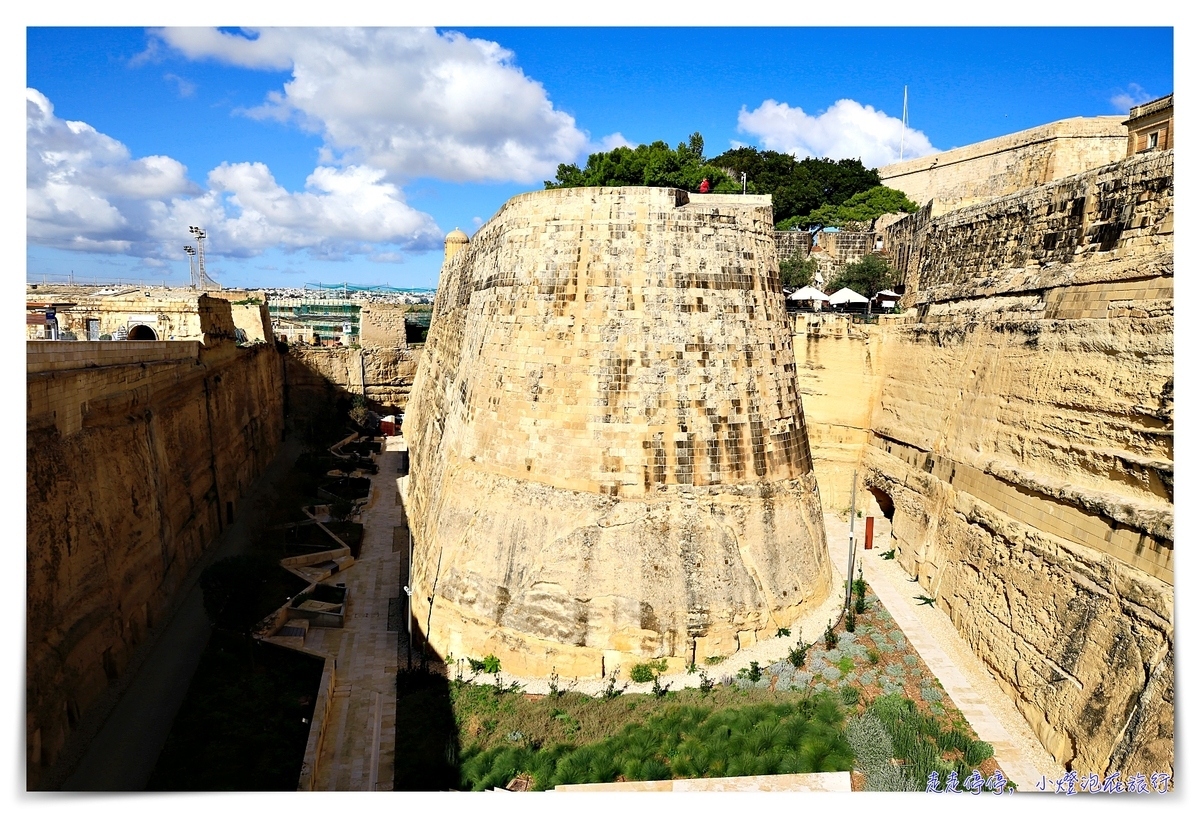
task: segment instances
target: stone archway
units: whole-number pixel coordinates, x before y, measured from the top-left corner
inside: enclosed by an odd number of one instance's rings
[[[127,336],[127,340],[143,340],[154,341],[158,340],[157,334],[151,327],[144,325],[135,325],[129,329]]]
[[[880,510],[885,518],[891,522],[895,511],[895,507],[891,497],[883,490],[874,486],[868,486],[867,489],[878,505]]]

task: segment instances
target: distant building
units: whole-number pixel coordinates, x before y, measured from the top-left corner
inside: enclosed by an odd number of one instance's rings
[[[1174,144],[1173,93],[1130,109],[1129,119],[1122,123],[1128,127],[1128,156],[1147,151],[1160,150],[1173,150]]]

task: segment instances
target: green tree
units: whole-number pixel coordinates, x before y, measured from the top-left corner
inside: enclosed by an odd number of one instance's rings
[[[894,288],[899,282],[899,274],[882,255],[870,254],[858,261],[844,266],[834,277],[829,286],[831,292],[847,287],[869,298],[881,290]]]
[[[710,160],[711,164],[728,170],[733,178],[740,178],[740,173],[745,172],[753,192],[772,195],[776,223],[807,214],[825,204],[841,204],[855,194],[880,185],[879,172],[864,167],[860,161],[848,159],[836,161],[816,158],[797,160],[789,154],[772,151],[761,151],[752,147],[741,147],[726,152]]]
[[[778,229],[807,228],[819,226],[841,226],[849,222],[869,222],[886,213],[914,213],[920,208],[901,191],[879,185],[856,194],[840,204],[825,204],[802,217],[796,216],[776,225]]]
[[[815,158],[797,159],[789,154],[744,147],[733,149],[713,158],[705,159],[703,135],[696,132],[673,150],[663,141],[591,154],[582,169],[574,164],[559,164],[555,179],[544,182],[546,189],[586,186],[611,186],[638,185],[672,187],[696,191],[704,178],[709,178],[715,193],[742,193],[741,172],[747,175],[747,193],[772,195],[776,221],[804,216],[825,205],[841,205],[853,196],[881,185],[878,172],[864,167],[857,159],[834,160]]]
[[[582,169],[573,164],[559,164],[555,179],[544,182],[546,189],[586,186],[638,186],[671,187],[694,191],[698,189],[704,178],[708,178],[715,192],[740,192],[740,185],[718,167],[706,163],[703,156],[704,142],[702,135],[697,131],[673,150],[662,140],[632,148],[621,146],[610,151],[591,154]]]
[[[811,285],[818,267],[816,259],[810,258],[802,258],[799,253],[795,253],[780,261],[780,276],[782,287],[800,288]]]

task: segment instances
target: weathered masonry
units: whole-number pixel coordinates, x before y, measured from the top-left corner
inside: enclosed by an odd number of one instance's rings
[[[769,198],[702,196],[655,188],[589,188],[528,193],[514,198],[444,265],[432,329],[419,367],[404,430],[413,457],[409,504],[416,549],[413,591],[418,624],[442,656],[495,654],[514,673],[592,676],[650,657],[668,657],[673,666],[749,645],[827,598],[831,576],[778,273]]]
[[[892,225],[887,247],[905,271],[907,315],[885,320],[870,350],[879,389],[863,459],[867,483],[891,518],[898,559],[945,612],[1000,681],[1054,757],[1082,773],[1170,771],[1174,764],[1173,497],[1173,151],[1158,151],[1133,157],[1042,186],[932,218],[927,210]]]
[[[234,315],[229,302],[200,295],[199,330],[205,341],[29,342],[27,354],[27,784],[32,789],[109,683],[122,675],[137,646],[170,609],[181,582],[232,517],[241,513],[240,497],[276,453],[283,434],[282,365],[274,344],[236,345]]]

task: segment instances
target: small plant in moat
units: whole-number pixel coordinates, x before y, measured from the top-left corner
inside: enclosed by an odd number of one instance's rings
[[[667,667],[667,660],[664,658],[658,660],[646,663],[639,663],[634,665],[630,673],[630,680],[636,683],[645,683],[657,678],[657,675],[666,671]]]
[[[707,674],[704,670],[699,670],[699,688],[702,694],[706,695],[712,691],[715,686],[715,680]]]
[[[803,634],[801,631],[797,645],[790,650],[787,658],[790,664],[794,667],[798,669],[802,667],[806,659],[808,650],[812,647],[812,643],[805,643],[803,639]]]
[[[837,638],[832,626],[832,622],[828,620],[824,635],[824,639],[827,650],[831,650],[837,645]]]
[[[866,583],[863,574],[861,565],[860,564],[858,577],[854,582],[854,589],[855,600],[854,609],[857,614],[863,614],[866,610]]]
[[[737,674],[738,678],[744,678],[754,683],[756,683],[761,680],[763,674],[759,662],[755,661],[751,661],[748,668],[741,668]]]
[[[886,560],[895,560],[895,550],[897,549],[893,548],[887,551],[881,552],[880,557]]]
[[[790,629],[782,627],[777,629],[776,636],[777,638],[790,636]]]
[[[845,625],[847,632],[854,633],[856,626],[856,616],[855,612],[852,608],[846,612],[845,621]]]
[[[605,699],[613,699],[622,695],[628,687],[628,683],[617,689],[617,680],[620,670],[620,666],[616,666],[606,678],[606,684],[602,694]]]

